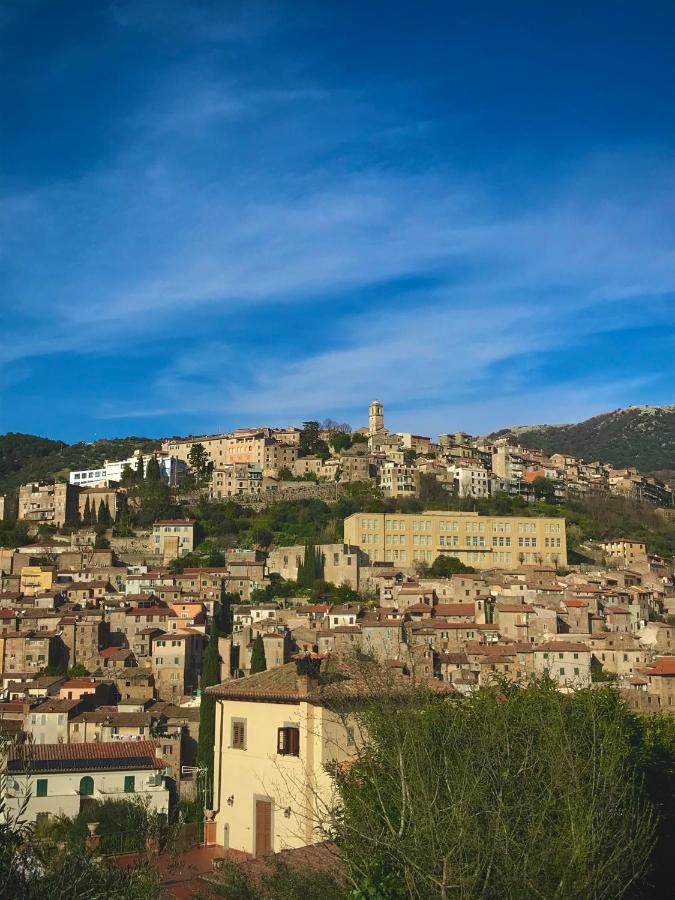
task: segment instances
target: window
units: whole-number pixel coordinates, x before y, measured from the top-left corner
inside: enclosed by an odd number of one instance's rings
[[[237,749],[246,749],[245,745],[246,735],[246,728],[244,720],[232,720],[232,738],[231,740],[232,748]]]
[[[88,776],[84,776],[80,781],[79,792],[81,796],[92,796],[94,792],[94,782],[92,777]]]
[[[299,728],[295,726],[278,727],[277,750],[278,754],[283,755],[288,755],[299,756]]]
[[[37,779],[36,784],[36,797],[46,797],[48,794],[48,779]]]
[[[135,793],[135,776],[129,775],[124,777],[124,793]]]

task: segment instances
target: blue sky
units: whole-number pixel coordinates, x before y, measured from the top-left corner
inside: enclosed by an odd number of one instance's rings
[[[6,0],[0,8],[2,120],[0,124],[0,279],[3,315],[0,348],[0,431],[22,431],[73,440],[107,436],[201,433],[245,425],[294,423],[327,416],[359,426],[371,398],[383,399],[389,427],[433,434],[449,430],[487,431],[512,423],[573,421],[630,403],[675,403],[675,4],[500,2],[200,2],[196,0],[66,0],[62,3]]]

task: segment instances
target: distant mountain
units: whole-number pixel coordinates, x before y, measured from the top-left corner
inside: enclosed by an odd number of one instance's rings
[[[512,436],[524,446],[541,449],[548,453],[560,452],[584,458],[588,461],[600,461],[619,467],[635,466],[645,473],[675,473],[675,405],[664,406],[634,406],[602,414],[576,424],[512,426],[493,433],[490,438]]]
[[[142,437],[131,437],[116,439],[104,439],[89,443],[82,442],[70,445],[63,442],[36,436],[10,432],[0,436],[0,494],[14,491],[20,484],[42,480],[66,480],[70,470],[97,467],[106,459],[119,460],[129,457],[136,448],[147,452],[160,447],[160,441]]]

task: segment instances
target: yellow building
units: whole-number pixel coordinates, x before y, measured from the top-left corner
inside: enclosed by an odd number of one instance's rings
[[[326,807],[330,802],[332,783],[328,770],[330,765],[347,759],[352,755],[353,737],[344,722],[327,704],[326,687],[331,681],[325,674],[313,676],[299,673],[295,661],[242,679],[235,679],[207,689],[216,700],[213,801],[215,828],[213,842],[227,849],[235,849],[257,856],[314,843],[323,839],[319,830]]]
[[[55,566],[24,566],[21,571],[20,578],[20,590],[28,596],[33,596],[41,594],[51,589],[54,581],[55,570]]]
[[[546,564],[562,567],[567,564],[565,522],[564,518],[534,517],[483,516],[476,513],[438,510],[415,514],[391,513],[356,513],[346,518],[344,524],[344,542],[359,548],[368,558],[369,562],[396,562],[405,567],[420,562],[432,563],[440,555],[452,556],[477,569],[506,568]]]

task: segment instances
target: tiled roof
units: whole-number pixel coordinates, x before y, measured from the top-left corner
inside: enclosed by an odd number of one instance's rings
[[[675,657],[659,657],[655,661],[646,671],[648,675],[667,676],[675,676]]]
[[[168,519],[166,520],[159,520],[153,523],[155,525],[192,525],[196,524],[196,519]]]
[[[551,641],[551,642],[540,644],[533,648],[535,651],[558,652],[590,652],[589,647],[585,643],[569,641]]]
[[[126,610],[126,615],[131,616],[165,615],[169,617],[176,617],[176,614],[172,608],[168,607],[153,606],[151,607],[133,607]]]
[[[325,705],[334,701],[373,695],[378,689],[378,678],[384,670],[375,663],[366,661],[357,665],[353,659],[333,654],[323,660],[318,678],[304,680],[298,677],[295,661],[242,679],[234,679],[206,689],[207,693],[223,699],[248,701],[294,703],[304,701],[319,705]],[[415,683],[411,678],[397,677],[390,684],[400,689],[410,689]],[[434,687],[443,685],[437,680]]]
[[[436,605],[435,610],[436,615],[441,616],[473,616],[475,613],[475,606],[474,602],[466,603],[457,602],[459,603],[440,603]]]
[[[141,769],[157,770],[163,768],[163,764],[157,759],[155,744],[151,741],[117,741],[109,742],[62,744],[28,744],[17,747],[11,747],[8,752],[7,770],[11,772],[31,771],[36,772],[84,772],[100,770]]]

